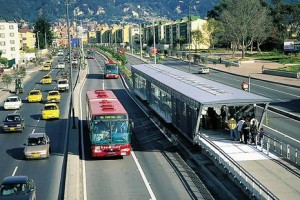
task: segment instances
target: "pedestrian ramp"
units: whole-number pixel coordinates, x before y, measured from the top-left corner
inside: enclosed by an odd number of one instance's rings
[[[218,166],[227,173],[230,178],[234,181],[245,191],[251,196],[260,199],[300,199],[300,170],[286,162],[280,157],[265,150],[258,146],[241,143],[238,141],[229,140],[229,131],[225,134],[221,131],[213,131],[212,130],[200,132],[203,133],[194,140],[201,146],[203,150],[214,162]]]

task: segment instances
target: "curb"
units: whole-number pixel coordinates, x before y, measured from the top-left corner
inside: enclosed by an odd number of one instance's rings
[[[83,199],[83,184],[81,180],[82,178],[82,168],[80,158],[80,149],[79,145],[80,139],[80,120],[79,98],[74,98],[73,106],[75,111],[75,123],[77,127],[76,129],[71,129],[69,137],[68,156],[67,162],[66,179],[65,184],[64,199],[69,200],[79,200]],[[87,73],[87,67],[83,70],[82,68],[79,72],[77,84],[72,94],[78,94],[82,87]]]

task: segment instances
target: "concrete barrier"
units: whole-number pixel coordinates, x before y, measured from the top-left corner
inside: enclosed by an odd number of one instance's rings
[[[268,69],[263,69],[262,73],[265,74],[279,76],[287,77],[291,78],[295,78],[300,79],[300,73],[298,72],[291,72],[283,71]]]

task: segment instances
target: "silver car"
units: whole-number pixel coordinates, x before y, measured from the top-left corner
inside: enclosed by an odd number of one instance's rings
[[[25,145],[24,154],[26,159],[37,159],[48,158],[50,155],[50,140],[48,136],[44,133],[31,133],[33,134],[29,134],[27,143],[23,145]]]

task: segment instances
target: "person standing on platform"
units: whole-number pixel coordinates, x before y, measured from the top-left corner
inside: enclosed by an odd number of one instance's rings
[[[243,124],[242,130],[244,137],[244,141],[243,141],[246,145],[248,142],[250,131],[250,124],[249,119],[250,118],[246,117],[245,122]]]
[[[237,131],[237,124],[236,120],[232,117],[228,120],[228,126],[230,133],[230,139],[233,140],[233,133],[235,137],[235,140],[239,140],[239,137]]]
[[[251,139],[251,143],[254,144],[255,142],[258,130],[257,129],[257,125],[255,121],[256,120],[253,120],[250,126]]]
[[[265,133],[263,128],[260,128],[258,135],[259,139],[259,143],[262,148],[263,146],[263,142]]]
[[[237,127],[238,125],[238,130],[240,142],[242,143],[244,138],[242,130],[243,125],[245,121],[243,117],[238,121]]]

